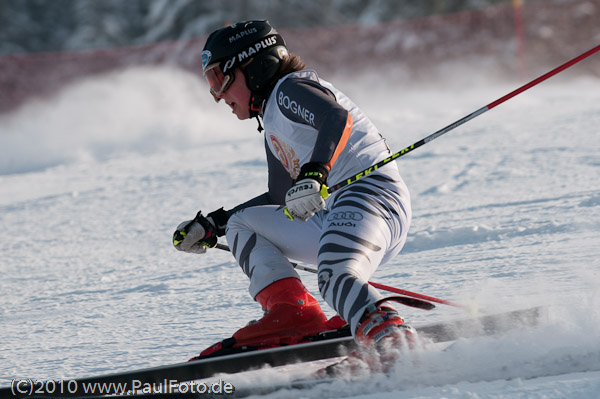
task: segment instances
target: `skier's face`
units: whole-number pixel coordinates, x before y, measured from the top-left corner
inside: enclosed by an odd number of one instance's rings
[[[233,81],[226,90],[221,93],[215,95],[215,99],[219,100],[223,99],[227,105],[231,107],[233,113],[241,120],[248,119],[250,116],[249,106],[250,102],[251,93],[246,84],[245,76],[241,70],[238,67],[234,72]]]

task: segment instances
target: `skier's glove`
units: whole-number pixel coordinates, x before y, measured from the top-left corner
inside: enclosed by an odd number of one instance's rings
[[[228,217],[226,211],[222,208],[210,213],[205,217],[199,212],[193,220],[182,222],[177,228],[173,235],[173,244],[177,250],[199,254],[205,253],[207,248],[212,248],[216,246],[217,242],[217,237],[224,235]]]
[[[325,203],[324,199],[328,196],[326,183],[329,171],[324,165],[314,162],[310,162],[303,165],[298,176],[293,185],[286,193],[286,206],[285,213],[291,219],[297,218],[303,221],[307,221],[311,217],[317,212],[325,208]]]

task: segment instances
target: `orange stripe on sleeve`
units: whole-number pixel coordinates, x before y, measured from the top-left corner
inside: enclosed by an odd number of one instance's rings
[[[325,166],[330,170],[345,147],[347,143],[353,127],[353,122],[350,112],[348,115],[345,126],[340,139],[337,145],[333,155],[331,159]]]

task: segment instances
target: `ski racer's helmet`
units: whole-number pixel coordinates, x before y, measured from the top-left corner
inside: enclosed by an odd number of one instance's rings
[[[264,97],[264,91],[269,89],[273,85],[282,60],[288,53],[284,38],[265,20],[257,20],[253,21],[243,21],[217,30],[210,34],[202,52],[202,65],[203,73],[210,87],[211,92],[218,102],[217,96],[224,92],[233,81],[233,71],[237,68],[242,68],[249,89],[254,97],[261,93],[258,97]]]

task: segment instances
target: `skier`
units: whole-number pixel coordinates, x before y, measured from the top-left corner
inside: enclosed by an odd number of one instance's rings
[[[264,137],[268,170],[268,191],[229,210],[219,209],[180,224],[174,234],[173,243],[177,250],[201,254],[217,244],[217,237],[225,235],[235,259],[250,280],[249,293],[262,307],[265,313],[261,319],[240,329],[231,337],[205,350],[200,356],[209,355],[225,348],[251,346],[267,347],[301,342],[303,338],[341,326],[336,322],[349,323],[356,342],[380,346],[385,341],[411,338],[413,331],[383,297],[368,281],[378,266],[388,261],[398,254],[405,242],[411,218],[410,196],[396,165],[392,162],[328,196],[322,189],[329,182],[336,183],[354,175],[392,154],[376,127],[347,96],[305,66],[301,59],[287,50],[284,39],[266,20],[240,22],[213,32],[208,38],[202,53],[202,67],[212,95],[217,102],[223,100],[240,120],[256,118]],[[341,316],[328,320],[316,300],[306,289],[288,258],[318,265],[318,288],[325,302]]]

